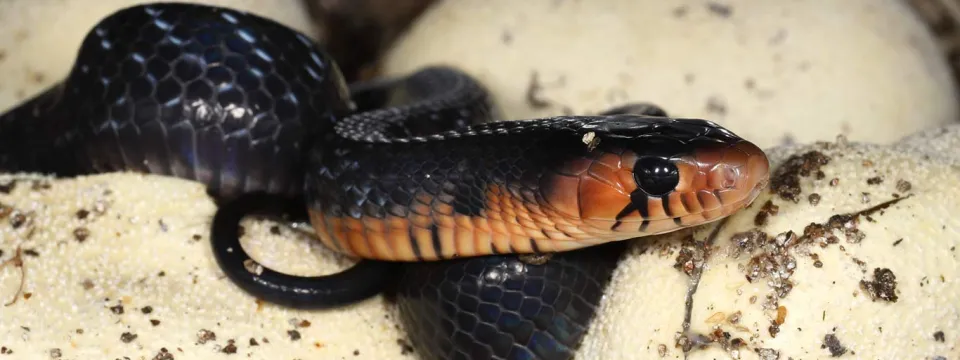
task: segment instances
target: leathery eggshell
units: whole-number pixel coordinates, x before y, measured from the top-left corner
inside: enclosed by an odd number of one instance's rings
[[[619,0],[561,1],[471,0],[438,2],[395,45],[383,61],[383,71],[389,75],[403,75],[429,64],[453,64],[479,78],[494,94],[505,119],[523,119],[568,113],[590,114],[631,101],[649,101],[661,106],[672,116],[706,118],[722,124],[764,148],[778,144],[830,140],[839,133],[854,141],[889,143],[918,130],[955,121],[959,114],[956,89],[946,62],[933,37],[905,3],[893,1],[853,0],[772,1],[760,0],[700,1]]]
[[[725,221],[636,243],[615,274],[607,296],[578,356],[585,358],[787,359],[843,357],[879,359],[949,359],[960,356],[960,288],[957,284],[960,273],[960,223],[953,214],[960,210],[960,158],[928,157],[924,151],[960,140],[960,126],[941,128],[935,138],[919,147],[906,141],[891,146],[841,142],[777,148],[770,151],[776,193],[764,192],[752,206]],[[791,177],[799,180],[796,187],[786,185]],[[689,331],[684,332],[684,317],[689,316]],[[688,291],[691,305],[686,309]]]
[[[421,20],[385,61],[387,74],[404,74],[424,64],[444,61],[464,68],[487,82],[509,119],[562,113],[565,107],[577,113],[597,111],[628,99],[656,101],[672,114],[709,117],[766,147],[790,138],[801,143],[846,132],[850,138],[889,142],[913,130],[948,121],[957,113],[946,69],[921,27],[899,3],[856,1],[773,2],[736,0],[723,2],[589,1],[511,1],[442,2]],[[1,261],[10,260],[20,246],[27,280],[19,293],[20,271],[9,265],[0,270],[0,302],[19,296],[15,305],[0,308],[0,351],[12,358],[153,358],[166,352],[178,359],[245,358],[335,358],[412,359],[389,309],[377,298],[339,311],[299,312],[254,301],[224,278],[211,257],[206,235],[214,207],[198,184],[155,176],[110,174],[64,180],[17,173],[18,185],[0,198],[13,211],[0,232]],[[913,145],[899,144],[893,149],[855,145],[824,150],[814,146],[776,150],[774,166],[790,155],[817,149],[835,157],[823,169],[826,179],[802,178],[803,196],[822,195],[816,207],[806,198],[795,204],[764,195],[757,204],[725,223],[693,298],[690,332],[710,337],[716,326],[751,345],[737,348],[742,359],[776,351],[779,357],[824,358],[841,349],[851,358],[957,358],[957,238],[957,167],[943,154],[957,145],[960,132],[955,128],[918,135]],[[578,358],[682,358],[675,345],[686,310],[683,305],[691,282],[685,271],[698,263],[680,256],[680,233],[637,242],[617,273]],[[6,51],[0,63],[0,108],[5,109],[66,73],[78,40],[101,15],[135,1],[63,2],[76,11],[62,13],[52,2],[19,0],[0,2],[0,48]],[[765,200],[773,199],[780,208],[761,229],[773,236],[791,228],[800,234],[808,222],[823,222],[832,215],[878,204],[892,194],[900,177],[912,183],[912,196],[856,225],[867,236],[855,245],[845,239],[816,250],[823,267],[817,269],[809,255],[795,255],[794,287],[773,312],[763,309],[769,276],[749,284],[737,267],[757,254],[728,255],[732,234],[749,229]],[[296,275],[338,271],[350,264],[304,236],[273,230],[274,222],[246,220],[244,247],[265,265]],[[897,302],[868,300],[858,281],[874,282],[874,268],[890,269],[897,281]],[[296,28],[308,28],[298,3],[249,2],[251,9],[271,15]],[[715,343],[689,353],[689,359],[715,358],[730,352]],[[769,335],[770,320],[780,320],[779,305],[785,308],[776,338]],[[868,185],[873,170],[886,175],[880,184]],[[697,229],[697,239],[705,238],[713,226]],[[529,91],[533,70],[537,70],[537,85]],[[243,8],[247,1],[231,1],[230,6]],[[734,318],[747,332],[730,323]],[[869,191],[869,203],[859,203]]]
[[[89,30],[105,16],[122,8],[150,2],[143,0],[102,0],[94,1],[72,0],[6,0],[0,2],[0,27],[3,31],[0,35],[0,78],[4,79],[0,84],[0,111],[5,111],[8,107],[44,90],[67,75],[71,68],[78,49]],[[193,3],[224,6],[253,13],[273,19],[313,37],[318,32],[301,1],[295,0],[275,0],[267,7],[264,2],[256,0],[187,0]]]
[[[130,174],[110,174],[61,180],[32,174],[3,174],[0,179],[0,253],[0,358],[6,359],[297,359],[414,359],[383,302],[379,297],[336,311],[297,311],[257,301],[226,279],[214,260],[209,243],[210,220],[216,208],[200,184],[171,178]],[[115,10],[147,1],[127,0],[86,1],[0,0],[0,112],[60,80],[68,73],[81,39],[99,19]],[[345,268],[352,263],[324,248],[317,240],[274,222],[251,218],[244,221],[243,247],[263,265],[285,272],[304,275],[331,273]],[[192,2],[225,5],[269,17],[312,36],[313,27],[300,0],[209,0]],[[23,268],[14,266],[18,247]]]

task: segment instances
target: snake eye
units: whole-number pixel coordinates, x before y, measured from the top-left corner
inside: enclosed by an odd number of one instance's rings
[[[669,193],[675,189],[679,182],[679,170],[673,162],[667,159],[658,157],[642,157],[636,162],[633,172],[636,183],[641,190],[652,196],[661,196]]]

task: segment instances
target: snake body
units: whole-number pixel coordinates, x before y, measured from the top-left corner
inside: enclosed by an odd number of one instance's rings
[[[431,358],[563,359],[572,356],[590,321],[626,240],[720,220],[752,202],[767,181],[767,159],[760,149],[710,121],[671,118],[654,106],[613,110],[596,116],[566,116],[498,122],[486,91],[474,78],[451,67],[428,67],[402,78],[347,85],[334,61],[311,39],[269,19],[233,10],[193,4],[159,3],[133,6],[106,16],[85,38],[67,79],[0,116],[0,172],[35,171],[67,176],[130,170],[201,181],[221,206],[213,222],[212,244],[220,267],[239,286],[262,299],[298,307],[329,307],[360,300],[393,286],[399,302],[402,321],[420,355]],[[263,208],[273,200],[309,219],[320,241],[334,251],[363,260],[347,272],[319,277],[294,277],[266,269],[261,273],[247,272],[242,263],[249,258],[239,245],[238,220],[255,208]],[[519,260],[516,254],[554,254],[542,265]]]

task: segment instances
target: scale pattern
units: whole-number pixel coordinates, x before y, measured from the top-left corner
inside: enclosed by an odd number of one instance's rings
[[[487,359],[510,360],[543,359],[572,359],[597,310],[603,293],[626,245],[622,241],[591,247],[583,250],[556,254],[544,265],[527,264],[512,256],[475,257],[442,263],[416,263],[407,266],[400,282],[399,309],[412,344],[423,351],[418,355],[425,359]]]
[[[0,166],[6,171],[48,171],[64,174],[96,173],[124,170],[175,176],[208,183],[213,193],[224,196],[253,191],[290,194],[302,193],[302,154],[308,140],[319,139],[318,134],[327,133],[336,121],[350,112],[348,89],[332,59],[305,36],[279,24],[248,14],[229,10],[181,4],[164,4],[126,8],[103,20],[84,39],[73,68],[65,81],[0,119],[0,136],[27,136],[34,148],[51,150],[28,160],[9,156]],[[26,141],[21,137],[4,145],[8,148]]]

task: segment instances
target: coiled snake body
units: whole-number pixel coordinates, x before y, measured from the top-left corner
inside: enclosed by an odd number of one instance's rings
[[[242,12],[193,4],[160,3],[129,7],[104,18],[85,38],[70,75],[61,83],[0,116],[0,171],[41,171],[64,176],[131,170],[202,181],[219,203],[211,237],[219,265],[236,284],[260,298],[295,307],[329,307],[357,301],[393,287],[397,292],[403,324],[421,356],[435,358],[561,359],[570,357],[583,335],[627,239],[671,231],[720,219],[751,203],[767,180],[767,159],[759,148],[709,121],[671,118],[654,106],[631,106],[596,115],[493,122],[494,110],[483,87],[471,77],[451,67],[429,67],[401,79],[346,85],[335,63],[310,39],[270,20]],[[295,277],[271,271],[249,272],[243,264],[250,259],[239,245],[237,223],[245,214],[279,204],[310,220],[320,241],[332,250],[364,260],[343,273],[320,277]],[[542,265],[521,260],[517,254],[553,253]]]

